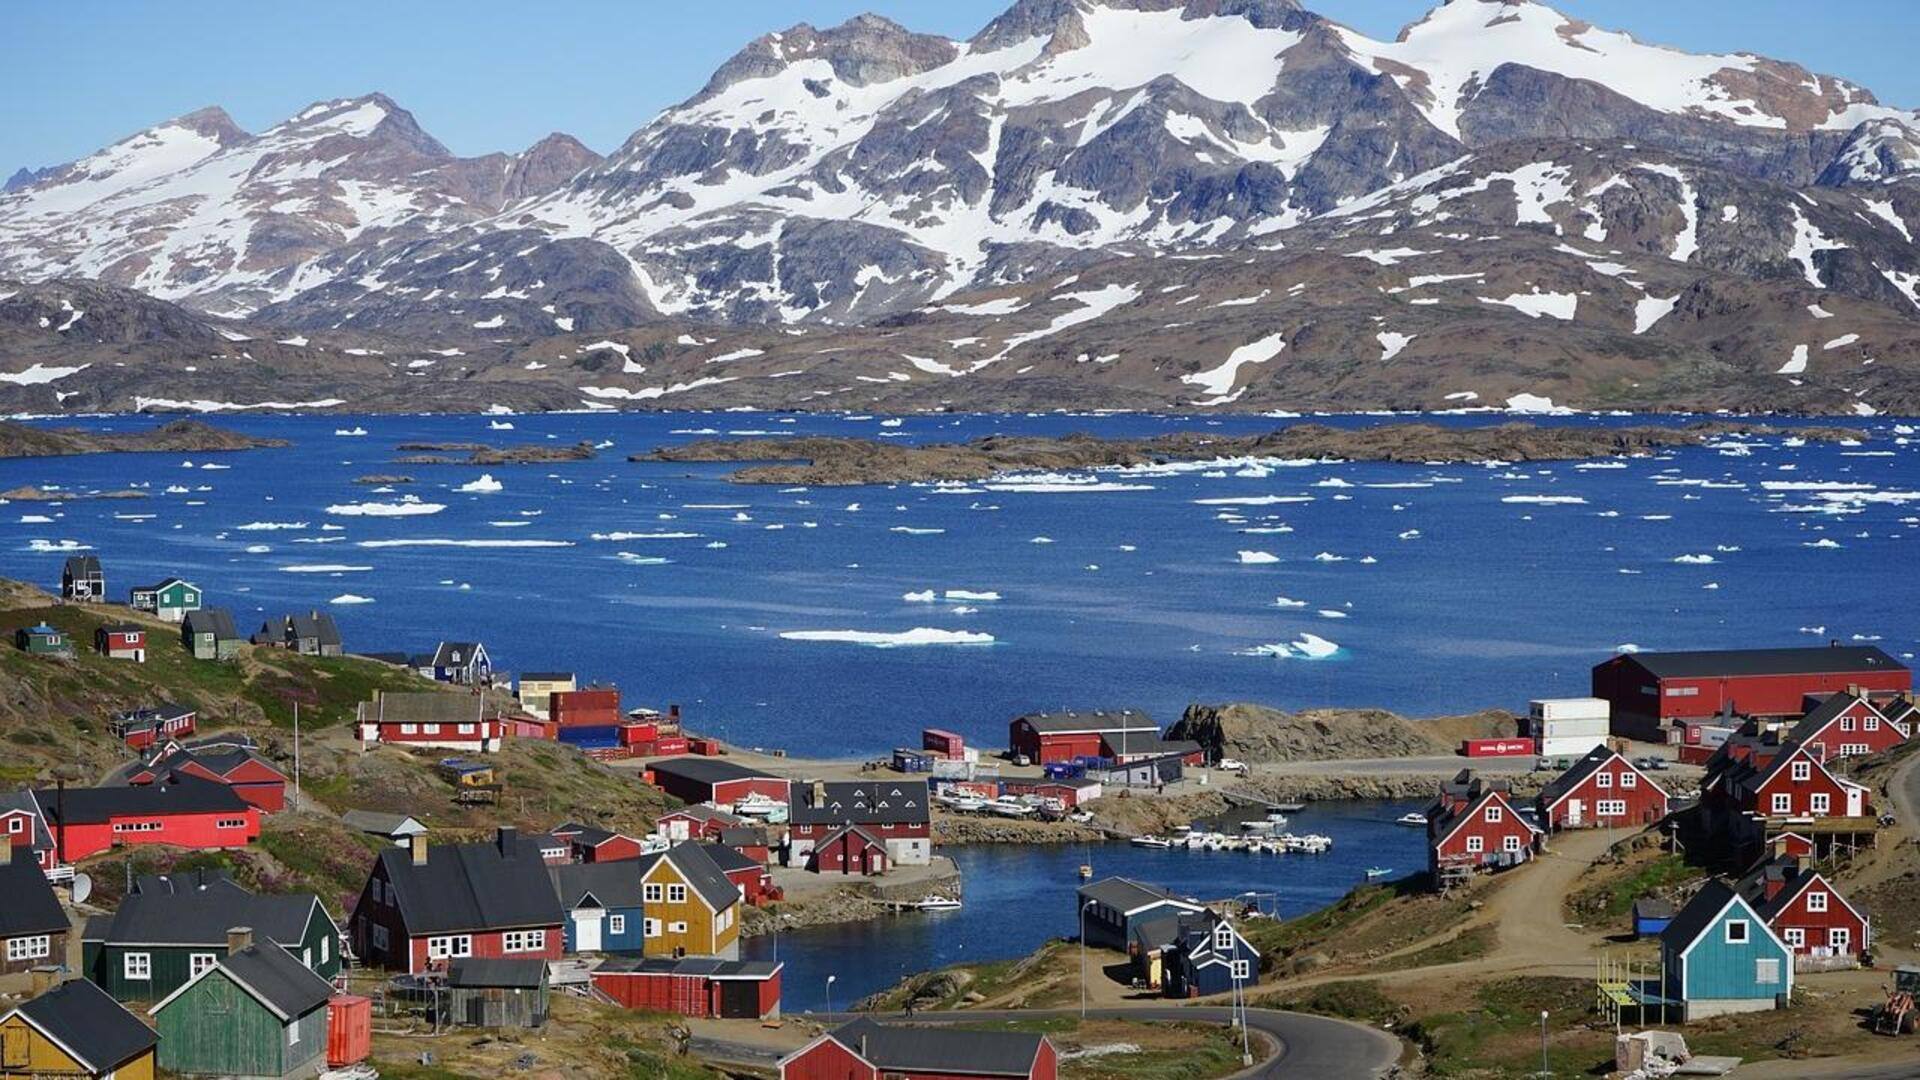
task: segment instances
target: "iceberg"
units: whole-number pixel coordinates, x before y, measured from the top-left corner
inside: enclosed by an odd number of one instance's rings
[[[945,645],[990,645],[996,641],[989,633],[921,627],[899,632],[883,632],[852,630],[806,630],[786,631],[779,634],[782,639],[795,641],[855,644],[878,648]]]

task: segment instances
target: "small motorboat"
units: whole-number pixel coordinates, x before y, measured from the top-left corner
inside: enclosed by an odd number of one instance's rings
[[[1402,826],[1424,828],[1429,823],[1424,813],[1413,812],[1401,816],[1395,823]]]
[[[1393,872],[1391,868],[1375,867],[1369,867],[1364,871],[1365,877],[1369,880],[1378,880],[1387,877]]]
[[[1029,817],[1035,813],[1035,807],[1015,799],[1011,799],[1003,796],[985,804],[986,810],[992,815],[1011,818],[1022,818]]]
[[[960,909],[963,905],[961,901],[955,898],[935,895],[929,895],[913,905],[917,910],[926,911],[943,911]]]
[[[1143,835],[1130,838],[1129,843],[1133,846],[1154,849],[1168,849],[1174,846],[1172,842],[1164,838],[1153,835]]]
[[[1082,863],[1079,868],[1079,878],[1083,881],[1090,881],[1093,876],[1093,868],[1091,864]]]
[[[1273,804],[1272,811],[1278,813],[1298,813],[1307,809],[1306,804],[1299,802],[1289,802]]]

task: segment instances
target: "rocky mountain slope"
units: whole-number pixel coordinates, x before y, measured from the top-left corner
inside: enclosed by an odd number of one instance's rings
[[[98,341],[76,345],[56,308],[21,326],[0,294],[0,355],[82,370],[56,378],[0,370],[0,408],[134,407],[136,400],[238,404],[338,399],[350,408],[424,397],[431,407],[794,406],[824,408],[1435,408],[1468,405],[1742,408],[1864,413],[1920,410],[1920,114],[1879,104],[1865,88],[1752,54],[1692,55],[1584,24],[1529,0],[1449,0],[1390,42],[1370,39],[1287,0],[1020,0],[970,39],[955,42],[866,15],[826,30],[803,25],[750,42],[688,100],[651,120],[604,160],[561,135],[514,156],[456,159],[383,96],[320,103],[257,136],[210,109],[150,130],[71,165],[19,175],[0,196],[0,276],[17,298],[86,277],[224,318],[132,348],[129,369],[103,370]],[[234,336],[316,342],[262,380],[249,375],[266,345],[235,350]],[[211,334],[209,363],[180,364]]]

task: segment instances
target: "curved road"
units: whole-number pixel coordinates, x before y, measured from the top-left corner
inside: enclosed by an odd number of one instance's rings
[[[1249,1026],[1269,1044],[1264,1050],[1256,1044],[1255,1055],[1270,1054],[1251,1068],[1234,1075],[1237,1080],[1375,1080],[1394,1070],[1403,1046],[1394,1036],[1367,1026],[1331,1018],[1259,1008],[1247,1009]],[[1089,1009],[1088,1018],[1101,1019],[1231,1023],[1231,1009],[1220,1007],[1145,1006],[1136,1008]],[[915,1023],[961,1023],[1079,1017],[1078,1009],[1041,1010],[969,1010],[918,1014]],[[780,1056],[766,1049],[696,1037],[689,1048],[696,1054],[744,1063],[769,1065]],[[903,1022],[900,1016],[875,1014],[808,1014],[799,1014],[817,1023],[834,1024],[860,1016],[883,1023]]]

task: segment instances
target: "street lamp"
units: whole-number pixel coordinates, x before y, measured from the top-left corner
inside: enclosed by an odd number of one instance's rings
[[[1079,976],[1081,996],[1080,1014],[1083,1025],[1087,1017],[1086,933],[1086,913],[1094,905],[1095,901],[1088,899],[1081,904],[1079,915],[1079,961]]]
[[[1542,1065],[1540,1076],[1544,1078],[1551,1076],[1548,1061],[1548,1030],[1547,1025],[1549,1013],[1546,1009],[1540,1011],[1541,1029],[1541,1043]]]
[[[833,1014],[832,999],[832,986],[837,979],[837,975],[829,975],[826,980],[826,1012],[829,1017]]]

